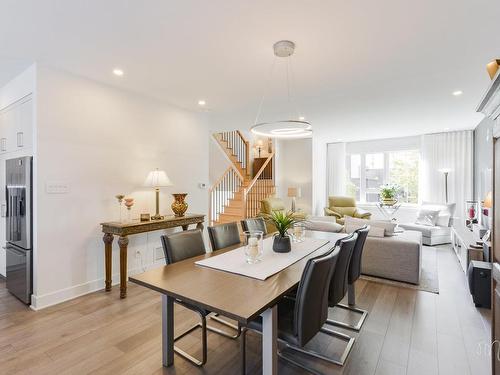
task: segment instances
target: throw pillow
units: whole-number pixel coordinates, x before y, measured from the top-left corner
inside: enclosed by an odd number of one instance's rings
[[[385,231],[383,227],[371,226],[370,227],[368,234],[369,237],[379,237],[383,238],[385,235]],[[347,233],[351,233],[360,228],[364,226],[365,225],[361,225],[355,224],[351,222],[349,223],[347,220],[345,227],[345,232]]]
[[[382,228],[384,231],[384,236],[393,236],[397,224],[390,221],[374,220],[369,220],[351,217],[347,216],[345,219],[346,232],[350,232],[346,228],[349,227],[349,229],[354,228],[354,230],[358,229],[366,225],[370,225],[370,231],[373,227]]]
[[[440,211],[438,210],[420,209],[417,215],[417,220],[416,218],[415,224],[423,225],[428,226],[435,226],[437,221],[438,217]]]

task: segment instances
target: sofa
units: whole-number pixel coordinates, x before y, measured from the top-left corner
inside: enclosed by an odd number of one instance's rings
[[[339,196],[330,196],[328,199],[328,207],[324,207],[324,212],[326,216],[332,216],[336,217],[336,221],[340,224],[344,224],[345,217],[348,216],[356,218],[366,219],[370,219],[371,213],[356,207],[356,202],[353,197]]]
[[[423,244],[431,246],[450,243],[451,241],[451,231],[452,219],[456,206],[454,203],[450,204],[443,204],[427,202],[424,202],[420,207],[416,220],[412,223],[402,223],[398,226],[406,230],[419,231],[422,235],[422,240]]]
[[[420,280],[421,266],[422,236],[421,232],[408,230],[402,231],[397,231],[395,223],[389,221],[365,220],[347,217],[345,225],[346,232],[351,232],[365,225],[370,225],[370,230],[364,246],[361,270],[362,274],[414,284],[419,284]]]

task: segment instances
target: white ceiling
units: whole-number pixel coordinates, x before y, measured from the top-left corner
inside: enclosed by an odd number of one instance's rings
[[[182,1],[86,0],[74,1],[60,0],[28,1],[0,0],[0,86],[34,60],[109,84],[155,97],[189,109],[198,109],[197,99],[205,98],[216,123],[247,129],[254,120],[260,98],[265,88],[273,57],[271,45],[279,39],[292,39],[298,46],[293,59],[295,101],[315,129],[328,134],[331,140],[397,136],[474,127],[482,117],[473,111],[489,80],[485,68],[486,63],[500,56],[500,34],[498,30],[500,1],[496,0],[390,0],[368,1],[238,0]],[[280,112],[284,104],[283,72],[278,65],[276,75],[268,91],[263,113],[264,119]],[[120,79],[110,73],[114,67],[122,68],[126,75]],[[463,90],[463,96],[453,97],[451,91]]]

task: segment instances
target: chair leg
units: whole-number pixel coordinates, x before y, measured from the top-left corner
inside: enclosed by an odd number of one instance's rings
[[[188,361],[195,365],[199,367],[203,366],[207,360],[207,332],[206,317],[199,312],[195,311],[200,317],[200,322],[186,330],[180,334],[174,337],[174,343],[195,330],[201,327],[202,337],[202,359],[200,360],[191,355],[178,347],[174,345],[174,351]]]
[[[351,330],[358,332],[360,331],[363,324],[368,315],[368,311],[354,307],[355,305],[355,289],[354,284],[348,284],[348,305],[342,304],[338,304],[334,307],[344,308],[343,309],[347,310],[361,314],[361,318],[359,320],[357,324],[353,325],[331,319],[327,319],[326,323],[332,325]]]
[[[209,315],[209,318],[222,324],[236,331],[236,333],[235,334],[231,334],[225,331],[212,326],[207,326],[208,330],[221,335],[225,337],[233,339],[237,339],[240,336],[241,332],[241,328],[238,323],[238,325],[233,324],[224,319],[220,318],[218,313],[214,313]]]
[[[241,365],[242,375],[245,375],[246,373],[246,335],[247,329],[245,328],[244,327],[241,331],[241,347],[240,351],[241,355]]]

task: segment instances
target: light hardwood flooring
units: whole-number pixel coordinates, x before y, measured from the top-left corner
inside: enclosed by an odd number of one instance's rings
[[[0,281],[0,374],[237,374],[240,367],[239,342],[209,333],[208,363],[200,370],[176,355],[174,367],[166,369],[161,366],[160,308],[160,295],[141,287],[130,284],[128,299],[119,300],[117,286],[111,293],[97,292],[38,312],[30,311],[7,292],[4,281]],[[465,278],[450,247],[443,246],[438,249],[438,261],[440,294],[436,294],[359,280],[357,287],[357,304],[370,312],[346,365],[342,367],[314,363],[317,369],[329,374],[372,375],[413,374],[454,374],[490,374],[490,359],[480,349],[489,342],[489,310],[475,309],[468,292]],[[249,332],[247,351],[247,374],[258,374],[261,370],[260,336]],[[333,353],[342,350],[342,343],[321,334],[308,345],[324,353]],[[195,322],[195,314],[176,306],[175,326],[180,330]],[[178,345],[199,355],[199,331],[182,339]],[[302,370],[279,360],[280,374],[303,374]],[[332,314],[337,318],[349,320],[351,316],[339,310]],[[310,363],[307,358],[299,358]]]

